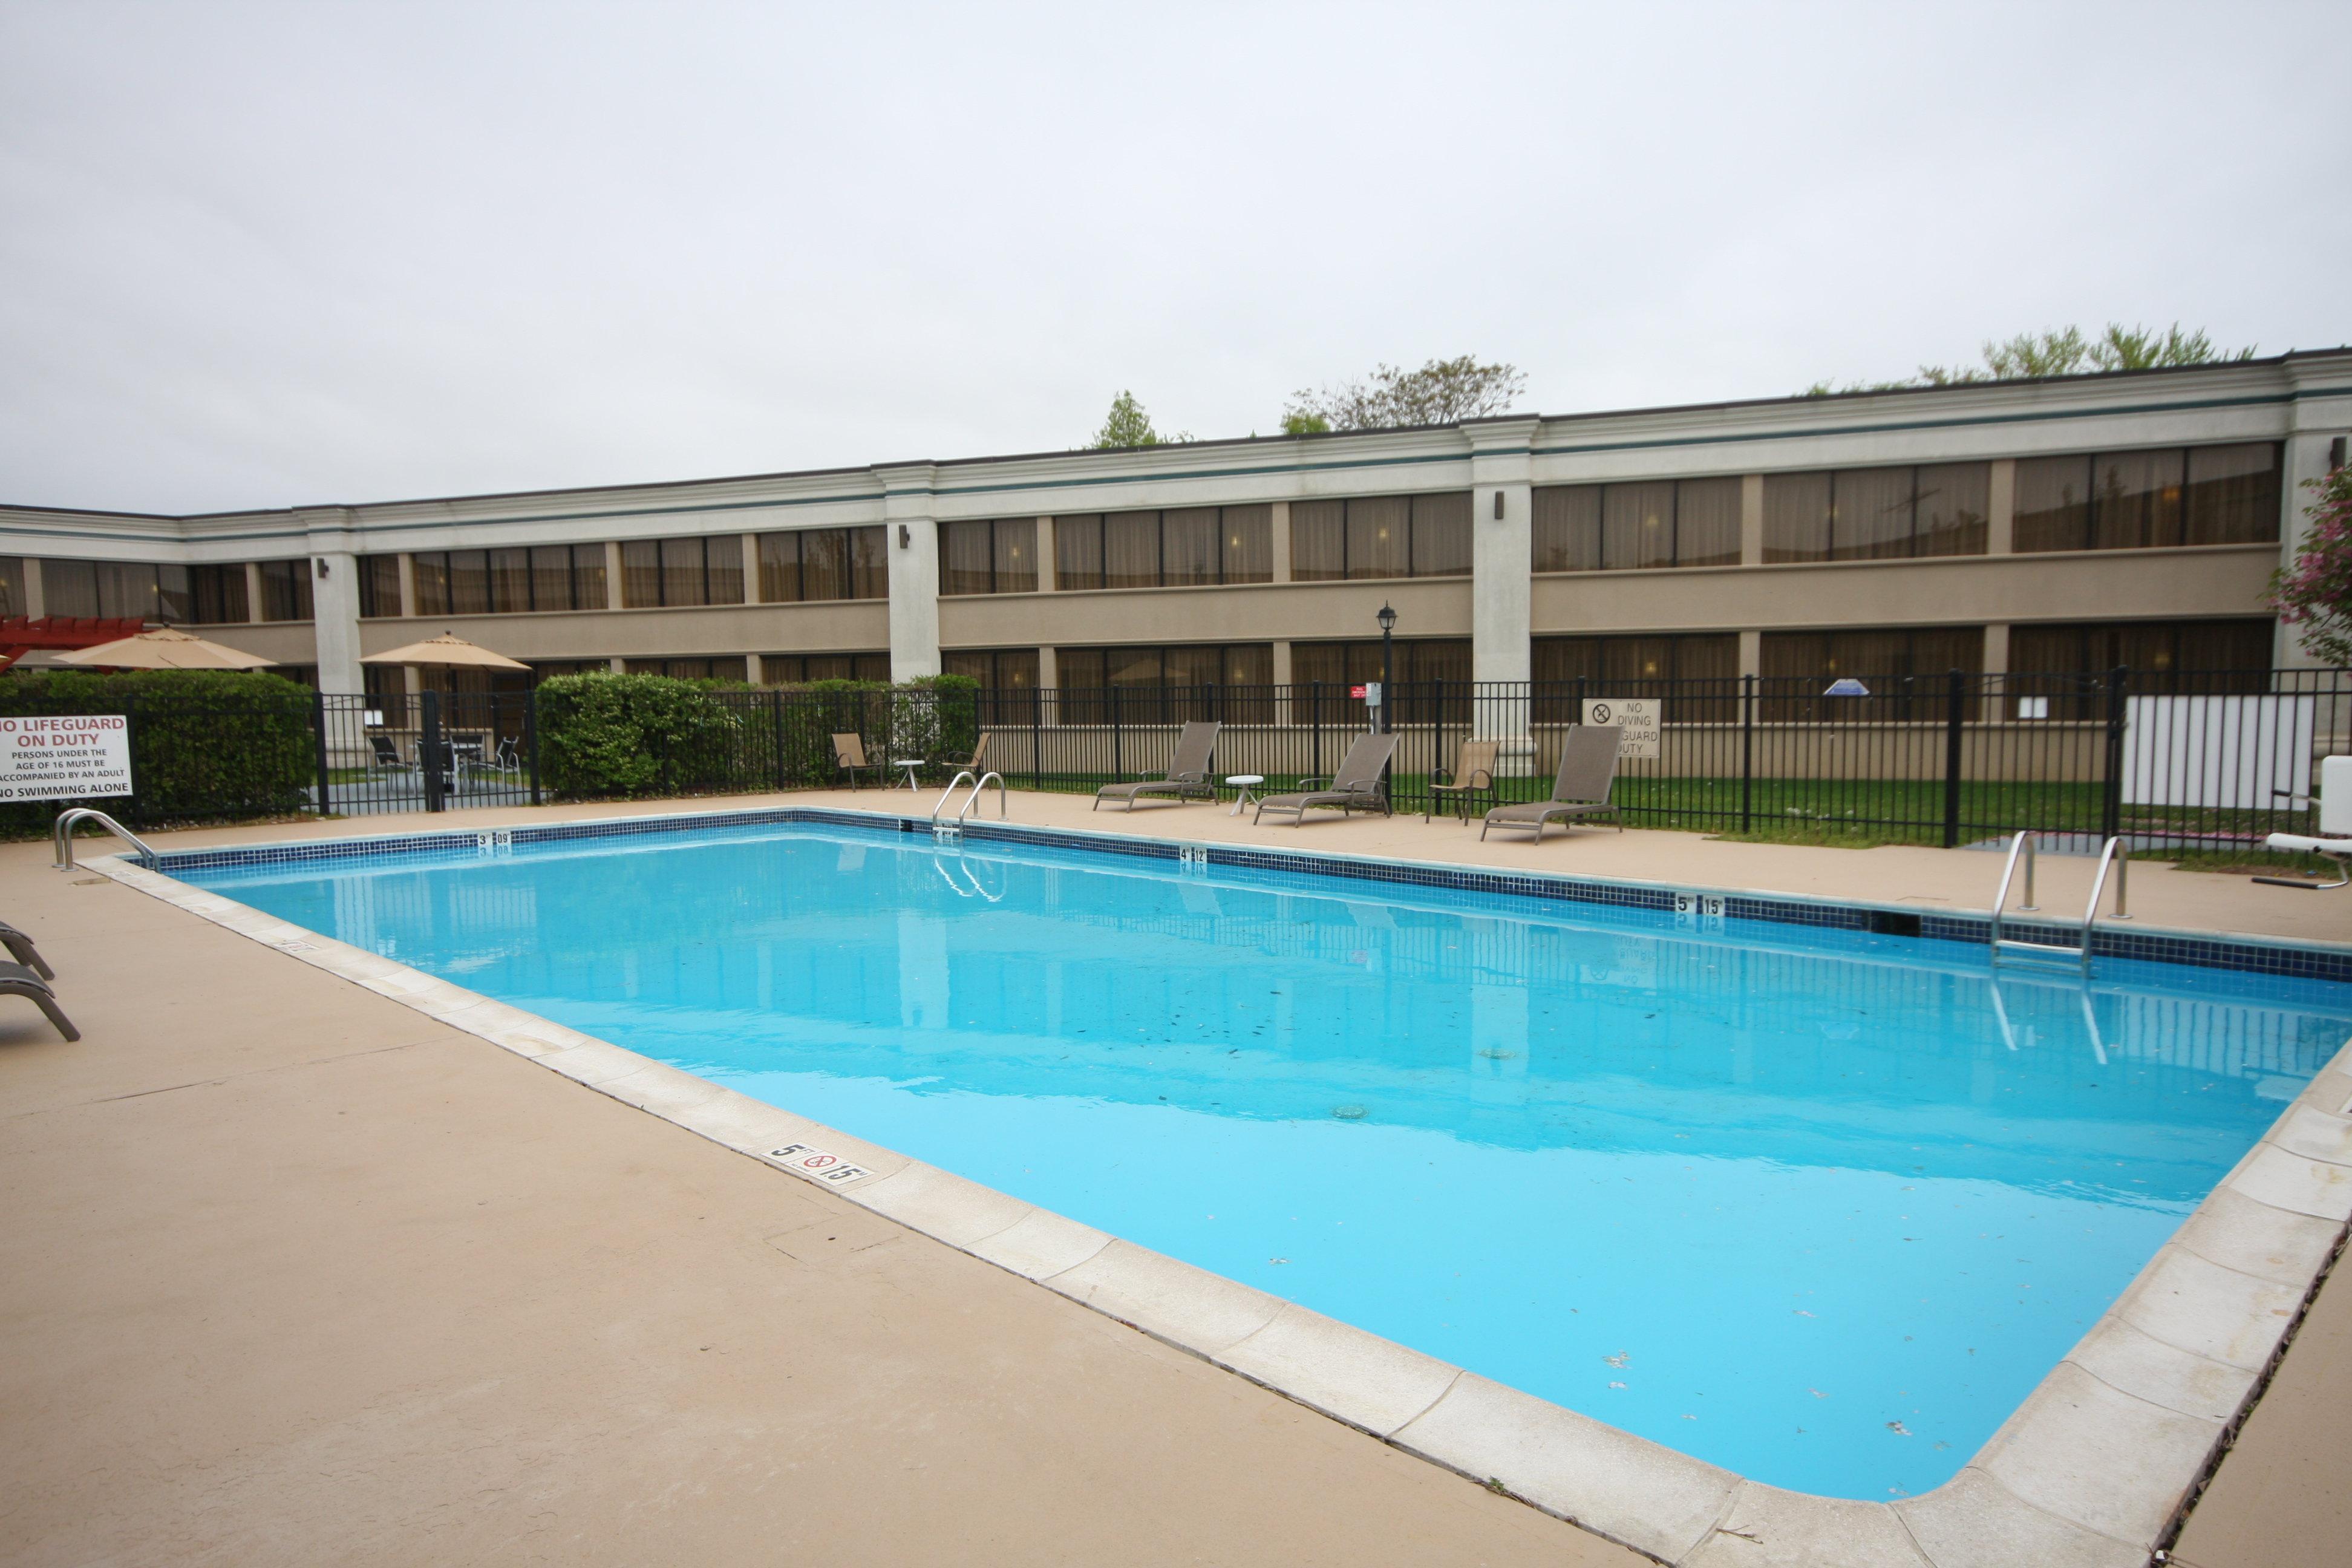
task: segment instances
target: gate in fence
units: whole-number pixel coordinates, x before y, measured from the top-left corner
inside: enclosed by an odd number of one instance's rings
[[[541,804],[534,693],[529,692],[426,692],[382,696],[320,695],[315,706],[316,774],[311,796],[320,814],[351,816]]]

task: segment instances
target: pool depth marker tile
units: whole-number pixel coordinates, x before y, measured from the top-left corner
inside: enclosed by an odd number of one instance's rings
[[[2352,1121],[2339,1115],[2352,1044],[2337,1054],[1960,1473],[1931,1492],[1889,1504],[1776,1489],[1400,1345],[601,1040],[111,856],[84,866],[804,1180],[824,1181],[777,1152],[802,1147],[857,1167],[839,1195],[1415,1454],[1677,1568],[1906,1568],[1913,1561],[1933,1568],[2126,1568],[2146,1563],[2251,1396],[2254,1374],[2240,1362],[2286,1331],[2279,1300],[2306,1294],[2325,1258],[2298,1280],[2289,1258],[2307,1256],[2313,1221],[2338,1238],[2352,1217]],[[582,834],[554,826],[515,830],[522,841],[796,821],[878,827],[869,814],[793,808],[602,820]],[[1681,889],[1641,888],[1652,900],[1600,896],[1507,873],[1390,875],[1387,862],[1338,875],[1654,907]],[[335,858],[327,840],[301,854],[207,851],[158,858],[171,867]],[[1338,857],[1242,850],[1212,861],[1334,875]],[[2261,1217],[2260,1272],[2245,1272],[2197,1249],[2230,1251],[2242,1223]],[[465,832],[361,840],[402,852],[446,852]],[[1094,849],[1102,835],[1013,828],[1003,839]],[[1128,839],[1113,852],[1175,860],[1173,842]],[[2244,1378],[2226,1418],[2210,1414]],[[2226,1361],[2174,1342],[2191,1338]]]

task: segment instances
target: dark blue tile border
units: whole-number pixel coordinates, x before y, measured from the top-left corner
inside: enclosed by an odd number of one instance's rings
[[[529,826],[502,830],[462,829],[243,848],[164,852],[142,862],[163,874],[249,865],[446,854],[502,832],[515,845],[802,822],[898,834],[923,834],[925,821],[816,807],[787,807]],[[1360,859],[1330,855],[1205,844],[1206,864],[1547,900],[1671,911],[1677,894],[1706,890],[1575,879],[1549,873],[1517,873]],[[2095,956],[2352,983],[2352,951],[2133,931],[2103,924],[2095,934]],[[1854,931],[1885,930],[1888,914],[1918,921],[1918,939],[1985,946],[1989,934],[1986,917],[1723,893],[1727,918]],[[1145,859],[1177,860],[1181,847],[1175,842],[967,821],[961,829],[965,841],[1023,844]],[[2009,920],[2003,929],[2020,940],[2074,946],[2079,928]]]

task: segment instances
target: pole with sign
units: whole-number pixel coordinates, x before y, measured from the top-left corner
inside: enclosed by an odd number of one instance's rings
[[[1659,754],[1662,715],[1657,699],[1587,699],[1583,703],[1582,723],[1596,727],[1614,727],[1621,730],[1620,758],[1656,758]]]

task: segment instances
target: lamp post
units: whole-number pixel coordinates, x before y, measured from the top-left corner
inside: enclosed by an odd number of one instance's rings
[[[1393,678],[1392,633],[1397,618],[1396,612],[1385,600],[1377,617],[1381,631],[1382,646],[1382,670],[1380,731],[1384,733],[1392,731],[1391,713]]]

